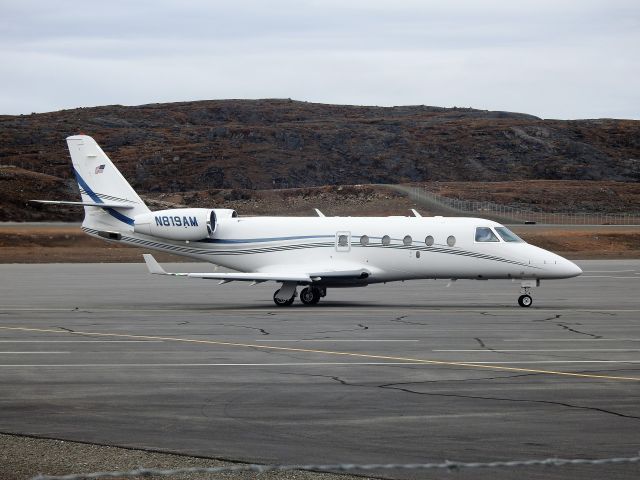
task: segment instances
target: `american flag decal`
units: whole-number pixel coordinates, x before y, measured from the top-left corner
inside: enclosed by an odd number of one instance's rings
[[[98,174],[103,173],[103,172],[105,168],[105,164],[102,164],[95,168],[95,174]]]

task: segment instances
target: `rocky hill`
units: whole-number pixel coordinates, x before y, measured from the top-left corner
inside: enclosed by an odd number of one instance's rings
[[[544,120],[526,114],[417,106],[384,108],[317,104],[285,100],[224,100],[135,106],[106,106],[18,116],[0,116],[0,220],[15,219],[16,209],[24,209],[24,201],[30,198],[75,198],[76,194],[64,137],[82,132],[94,137],[136,189],[147,194],[232,189],[237,197],[249,190],[358,184],[451,181],[573,180],[640,181],[640,121],[603,119],[574,121]],[[38,210],[28,209],[23,219],[37,219]]]

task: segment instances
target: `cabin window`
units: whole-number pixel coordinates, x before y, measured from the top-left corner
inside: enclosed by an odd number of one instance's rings
[[[369,243],[369,237],[366,235],[362,235],[360,239],[360,244],[363,246],[367,246]]]
[[[430,235],[425,238],[425,245],[428,246],[432,246],[434,243],[434,237]]]
[[[524,242],[522,239],[505,227],[496,227],[496,230],[502,239],[506,242]]]
[[[346,235],[342,234],[344,235],[339,235],[338,240],[338,246],[339,246],[343,247],[348,246],[348,235]]]
[[[498,238],[492,230],[488,227],[477,227],[475,234],[475,242],[499,242]]]
[[[420,251],[416,251],[416,258],[420,258],[421,254],[421,253]]]
[[[403,239],[403,244],[406,246],[410,246],[412,243],[412,238],[410,235],[406,235]]]
[[[455,236],[452,235],[447,238],[447,245],[451,247],[455,246],[456,240]]]
[[[382,238],[382,245],[388,246],[389,244],[390,246],[390,237],[388,235],[384,235]]]

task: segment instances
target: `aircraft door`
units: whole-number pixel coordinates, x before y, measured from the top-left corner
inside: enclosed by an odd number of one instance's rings
[[[340,231],[336,233],[335,240],[335,248],[337,252],[349,252],[351,247],[351,233],[346,231]]]

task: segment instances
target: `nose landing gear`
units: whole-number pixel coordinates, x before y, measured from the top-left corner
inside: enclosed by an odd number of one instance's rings
[[[520,292],[521,294],[518,299],[518,304],[522,307],[529,307],[532,305],[533,301],[531,294],[531,289],[540,286],[540,282],[539,278],[534,280],[522,280],[521,285]]]
[[[532,298],[529,294],[525,294],[518,297],[518,304],[522,307],[530,307],[533,302]]]

